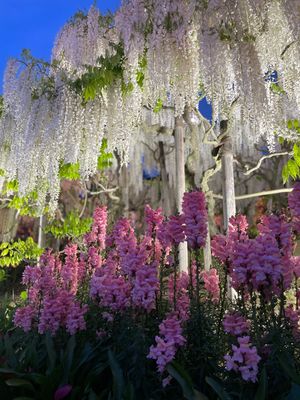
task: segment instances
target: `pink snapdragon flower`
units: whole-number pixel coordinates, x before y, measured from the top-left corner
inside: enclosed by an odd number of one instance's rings
[[[78,282],[79,263],[77,257],[77,245],[68,245],[65,250],[65,262],[61,263],[59,259],[49,252],[44,253],[40,260],[40,266],[34,267],[26,267],[23,276],[23,282],[27,287],[28,297],[27,302],[28,304],[23,307],[18,308],[15,314],[14,321],[15,325],[21,327],[26,332],[37,326],[39,333],[44,333],[48,330],[53,336],[60,328],[64,328],[72,335],[78,331],[85,329],[85,323],[84,316],[87,311],[87,305],[79,303],[76,297],[79,281]]]
[[[91,232],[85,235],[85,240],[88,245],[94,244],[97,245],[100,251],[104,249],[105,249],[106,230],[107,226],[107,209],[104,205],[104,207],[97,207],[94,211],[93,218],[93,222]]]
[[[292,217],[292,225],[295,231],[298,233],[300,232],[300,182],[296,182],[293,187],[293,191],[288,195],[288,201],[289,207],[291,211]]]
[[[178,313],[180,320],[184,321],[188,320],[190,313],[190,299],[188,291],[189,283],[189,276],[186,272],[182,272],[177,276],[176,283],[176,289],[174,286],[174,274],[171,275],[169,279],[168,284],[169,302],[172,309]],[[175,298],[176,300],[176,310],[174,310]],[[176,290],[174,294],[174,289]]]
[[[59,290],[55,297],[49,297],[44,299],[40,313],[38,325],[38,332],[42,334],[48,331],[53,335],[55,335],[60,327],[65,327],[67,331],[72,335],[81,330],[85,330],[86,326],[84,316],[88,309],[87,305],[81,306],[74,298],[73,294],[65,290]]]
[[[284,216],[278,216],[273,214],[271,215],[263,216],[260,222],[257,227],[260,233],[267,235],[271,235],[275,237],[278,243],[278,247],[281,249],[282,255],[286,255],[290,257],[293,251],[293,245],[291,231],[291,227]]]
[[[249,238],[247,233],[248,227],[248,223],[246,217],[242,215],[238,215],[230,218],[228,228],[228,232],[227,236],[223,235],[217,235],[212,239],[211,246],[212,250],[212,254],[219,259],[223,263],[230,261],[233,254],[234,249],[236,242],[245,242]]]
[[[23,329],[26,333],[30,331],[32,328],[34,320],[37,316],[37,312],[36,308],[30,305],[25,306],[17,308],[13,318],[14,325]]]
[[[178,215],[174,216],[171,216],[168,221],[167,224],[167,233],[170,239],[171,244],[174,245],[179,245],[180,243],[185,241],[184,223],[184,219],[183,215]]]
[[[243,334],[247,334],[249,332],[250,324],[248,320],[239,313],[238,312],[235,312],[231,313],[227,313],[224,318],[223,321],[224,331],[234,336],[239,336]]]
[[[216,303],[218,302],[220,297],[219,276],[217,270],[214,268],[209,269],[211,270],[201,272],[201,277],[203,278],[204,282],[204,286],[207,291],[210,295],[213,302]]]
[[[64,287],[69,290],[75,294],[77,292],[78,286],[78,267],[77,248],[77,244],[72,244],[74,245],[70,245],[66,246],[64,252],[66,256],[64,265],[63,266],[61,270],[61,275],[63,282]]]
[[[160,208],[156,210],[153,209],[148,205],[145,206],[144,215],[146,226],[146,235],[152,237],[154,236],[162,223],[164,219],[164,217],[162,213],[162,209]]]
[[[156,360],[157,368],[160,373],[164,372],[166,367],[175,357],[178,347],[183,346],[186,340],[182,335],[182,330],[180,322],[176,313],[172,313],[159,325],[159,332],[160,336],[155,336],[156,345],[152,345],[150,348],[150,351],[147,357],[148,358]]]
[[[130,285],[128,281],[126,281],[125,277],[117,274],[105,267],[97,269],[91,279],[90,288],[90,296],[98,301],[101,306],[110,308],[112,311],[121,310],[127,308],[130,304]]]
[[[157,238],[161,244],[165,249],[171,249],[172,243],[172,237],[169,231],[169,222],[167,221],[163,221],[159,226],[157,230]],[[183,230],[181,227],[181,231]]]
[[[132,301],[135,306],[143,308],[148,312],[155,309],[155,305],[156,295],[158,291],[159,287],[158,274],[158,265],[156,261],[151,262],[153,263],[143,265],[142,267],[137,270],[132,291]]]
[[[261,359],[261,357],[257,354],[257,350],[255,346],[251,346],[250,340],[249,336],[238,337],[239,346],[232,345],[233,355],[225,355],[224,358],[226,362],[226,368],[228,371],[232,370],[240,373],[244,381],[248,381],[257,382],[258,364]]]
[[[184,193],[182,206],[183,210],[183,218],[185,226],[185,233],[189,247],[193,249],[204,247],[206,242],[207,232],[207,212],[206,207],[205,196],[203,192],[198,191],[188,192]]]

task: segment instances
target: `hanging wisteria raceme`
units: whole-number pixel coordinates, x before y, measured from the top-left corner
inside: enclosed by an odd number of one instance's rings
[[[41,213],[49,195],[50,211],[55,211],[60,189],[59,171],[61,164],[68,163],[74,164],[79,163],[81,176],[85,178],[96,172],[102,137],[106,134],[110,151],[117,147],[123,159],[126,159],[137,121],[136,108],[130,113],[134,100],[137,96],[131,94],[125,97],[122,94],[122,81],[118,80],[88,101],[83,102],[82,93],[77,93],[75,84],[89,68],[97,67],[99,58],[116,55],[117,40],[113,30],[102,27],[99,11],[92,6],[87,16],[80,14],[64,26],[58,36],[53,49],[51,66],[30,63],[26,64],[13,59],[8,62],[4,82],[4,109],[0,124],[0,143],[1,147],[0,168],[5,171],[8,180],[17,179],[21,197],[37,190]]]
[[[8,62],[4,84],[4,104],[0,124],[0,143],[1,147],[0,168],[4,170],[8,179],[17,178],[21,196],[37,189],[41,206],[50,196],[50,209],[55,209],[59,191],[59,170],[61,163],[79,163],[81,176],[85,178],[96,171],[98,154],[103,136],[107,137],[109,150],[117,148],[123,161],[127,161],[137,140],[138,128],[149,122],[149,112],[171,110],[173,117],[180,116],[196,105],[200,96],[205,96],[212,103],[213,121],[229,120],[229,131],[238,147],[245,148],[244,139],[247,135],[246,146],[254,148],[254,143],[263,136],[272,151],[276,142],[274,131],[287,138],[286,119],[299,119],[300,93],[300,18],[297,0],[215,0],[210,2],[191,0],[125,0],[117,12],[114,21],[102,17],[93,5],[87,15],[79,13],[63,27],[54,44],[51,64],[34,65],[31,58],[25,60],[25,65],[14,60]],[[202,136],[198,134],[196,147],[200,149]]]

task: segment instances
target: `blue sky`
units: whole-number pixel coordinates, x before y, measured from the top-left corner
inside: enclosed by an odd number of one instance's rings
[[[93,0],[1,0],[0,9],[0,35],[1,39],[0,52],[0,77],[1,85],[0,94],[2,90],[3,73],[8,58],[13,56],[18,57],[24,48],[30,49],[33,55],[40,58],[49,59],[54,40],[57,33],[65,22],[78,10],[87,10],[93,2]],[[97,2],[102,12],[106,12],[108,9],[113,11],[120,5],[120,0],[100,0]]]

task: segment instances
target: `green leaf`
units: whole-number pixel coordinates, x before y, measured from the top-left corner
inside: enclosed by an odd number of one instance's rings
[[[284,400],[299,400],[300,398],[300,385],[294,384],[293,383],[291,389],[287,397],[286,396]]]
[[[208,400],[206,396],[203,394],[194,390],[191,378],[190,377],[186,371],[178,364],[174,362],[167,366],[167,370],[172,377],[178,382],[181,387],[185,399],[190,400]]]
[[[45,341],[47,352],[49,362],[48,363],[48,367],[46,373],[47,375],[51,375],[55,367],[56,357],[56,353],[55,351],[53,339],[49,332],[47,332],[45,337]]]
[[[277,83],[276,82],[272,82],[270,85],[270,88],[272,92],[279,95],[284,94],[286,93],[282,87]]]
[[[26,301],[28,297],[27,291],[22,291],[20,294],[20,298],[24,301]]]
[[[71,164],[72,163],[67,163],[65,164],[61,164],[59,171],[59,175],[60,179],[75,180],[79,180],[80,178],[79,167],[79,163]]]
[[[286,353],[278,353],[277,356],[277,358],[281,366],[285,373],[291,380],[291,381],[300,385],[300,377],[297,373],[291,359],[290,360]]]
[[[206,381],[212,388],[217,394],[219,396],[220,400],[231,400],[231,398],[227,392],[225,390],[217,381],[210,377],[206,377],[205,379]]]
[[[282,171],[282,175],[283,183],[285,184],[288,180],[290,175],[289,173],[289,169],[287,164],[285,164]]]
[[[72,335],[68,341],[64,357],[64,374],[63,383],[67,383],[68,381],[68,377],[69,377],[73,361],[75,348],[76,348],[76,340],[75,335]]]
[[[113,375],[114,381],[114,398],[117,400],[122,400],[122,396],[124,389],[124,379],[122,370],[117,360],[111,350],[109,350],[108,353],[108,358],[110,367]]]
[[[0,270],[0,282],[2,282],[6,280],[7,275],[5,270],[1,269]]]
[[[288,160],[287,164],[290,176],[294,179],[296,179],[299,175],[299,167],[295,160],[291,159],[289,160]]]
[[[264,367],[261,372],[259,381],[259,385],[256,393],[255,396],[254,400],[265,400],[267,397],[267,388],[268,384],[267,377],[266,368]]]
[[[293,156],[298,166],[300,166],[300,148],[296,145],[298,144],[294,144],[293,149]]]
[[[67,237],[76,238],[82,236],[90,230],[92,222],[92,218],[80,218],[78,212],[72,211],[66,215],[64,221],[58,220],[54,220],[50,223],[44,229],[45,233],[50,233],[56,238],[60,238]]]
[[[32,397],[25,397],[21,396],[23,397],[16,397],[12,400],[34,400],[34,398]]]
[[[34,388],[30,381],[23,379],[17,378],[13,378],[5,381],[8,386],[13,387],[28,387],[28,389],[30,389],[34,391]]]
[[[163,107],[163,103],[162,99],[158,99],[153,109],[154,114],[155,113],[159,113],[162,109]]]

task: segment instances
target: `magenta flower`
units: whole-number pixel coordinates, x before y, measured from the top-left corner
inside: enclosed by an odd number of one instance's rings
[[[178,277],[177,275],[175,292],[176,304],[176,310],[173,310],[177,312],[181,320],[184,321],[188,320],[189,316],[190,303],[190,299],[188,291],[189,281],[189,276],[186,272],[181,272]],[[174,308],[174,275],[172,274],[169,279],[168,285],[169,293],[169,302],[172,309]]]
[[[160,373],[164,371],[166,367],[175,357],[178,347],[183,346],[186,340],[182,335],[182,330],[180,322],[176,313],[172,313],[174,314],[169,314],[165,320],[163,320],[159,327],[159,331],[160,335],[155,337],[156,345],[152,345],[150,348],[150,351],[147,357],[148,358],[156,360],[157,368]]]
[[[223,321],[224,331],[234,336],[239,336],[242,334],[247,334],[249,331],[250,326],[249,321],[245,320],[247,319],[237,312],[233,312],[235,313],[227,313],[224,318]]]
[[[226,362],[226,369],[230,371],[231,370],[241,374],[243,380],[248,381],[257,382],[258,364],[261,358],[257,353],[256,347],[251,345],[249,336],[245,336],[243,337],[239,337],[238,340],[239,346],[232,345],[233,355],[225,355],[224,358]]]
[[[146,264],[137,270],[132,291],[132,301],[135,306],[143,308],[148,312],[155,309],[155,305],[156,295],[158,291],[159,287],[158,274],[158,263],[154,261],[150,264]]]
[[[217,271],[215,268],[209,269],[211,270],[201,272],[201,277],[203,278],[204,282],[204,286],[207,291],[210,295],[213,302],[216,303],[218,302],[220,297],[219,276]]]
[[[206,242],[207,232],[207,214],[205,198],[204,193],[198,191],[188,192],[184,193],[182,206],[183,210],[183,218],[185,226],[185,232],[188,244],[190,248],[194,249],[204,247]]]
[[[175,216],[171,216],[168,221],[167,224],[167,234],[170,239],[171,244],[175,245],[179,245],[180,243],[185,241],[184,223],[184,219],[183,215],[179,215]]]
[[[74,334],[79,330],[85,329],[85,323],[84,316],[87,311],[87,306],[78,302],[76,295],[78,290],[80,265],[77,258],[77,245],[70,245],[65,248],[65,262],[61,263],[59,259],[49,252],[47,252],[40,258],[40,267],[26,267],[23,276],[23,283],[26,284],[28,294],[27,305],[18,309],[15,314],[14,321],[15,325],[20,327],[26,332],[30,330],[34,327],[38,328],[39,333],[44,333],[48,331],[53,335],[61,328],[65,328],[70,334]],[[83,271],[81,271],[83,280],[84,276]]]
[[[162,213],[162,209],[160,208],[156,210],[152,209],[149,205],[146,205],[144,211],[146,227],[146,235],[152,237],[156,233],[164,219],[164,217]]]
[[[31,305],[27,305],[27,306],[17,308],[13,318],[14,325],[23,329],[25,333],[26,332],[29,332],[32,328],[32,326],[34,319],[37,315],[37,310],[33,307]]]
[[[56,390],[54,396],[54,400],[62,400],[70,394],[72,390],[72,386],[68,384],[61,387]]]
[[[93,223],[92,227],[91,232],[85,235],[85,240],[88,245],[95,244],[99,247],[99,251],[105,249],[106,230],[107,226],[107,208],[105,207],[98,207],[94,210],[93,219]]]

